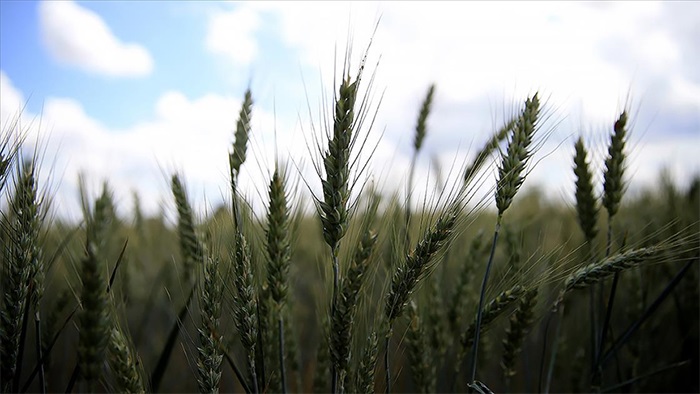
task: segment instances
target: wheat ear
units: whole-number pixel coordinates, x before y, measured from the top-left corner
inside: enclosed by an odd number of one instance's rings
[[[81,294],[81,301],[82,311],[79,317],[80,329],[78,349],[80,373],[88,383],[90,391],[94,390],[96,381],[100,378],[102,365],[105,360],[105,352],[108,342],[110,326],[107,291],[106,262],[104,258],[105,232],[109,224],[110,215],[108,213],[111,198],[105,186],[102,195],[95,202],[94,215],[87,220],[87,256],[83,259],[81,277],[83,286]]]
[[[219,273],[218,260],[207,256],[203,262],[202,277],[199,292],[199,303],[201,318],[200,327],[198,328],[200,343],[198,348],[197,371],[197,382],[201,393],[218,393],[222,369],[223,354],[222,347],[222,339],[219,327],[221,312],[223,284]]]
[[[436,377],[435,372],[436,367],[432,362],[433,352],[428,345],[425,332],[419,314],[417,304],[413,301],[408,304],[408,313],[409,323],[406,338],[406,343],[408,350],[408,358],[410,365],[411,374],[419,392],[424,393],[428,393],[435,392]]]
[[[365,349],[359,364],[356,376],[356,388],[355,392],[360,393],[372,394],[376,392],[374,391],[375,381],[375,371],[378,358],[378,338],[376,332],[372,332],[367,339]]]
[[[613,218],[618,210],[624,189],[624,175],[626,154],[624,150],[626,142],[628,115],[624,110],[614,124],[607,157],[605,162],[603,204],[607,211],[608,217],[606,256],[610,256],[612,248],[612,226]],[[615,272],[607,304],[605,316],[601,330],[596,357],[598,362],[605,344],[612,315],[613,308],[619,277],[619,272]],[[602,369],[597,361],[599,367],[594,372],[592,378],[592,389],[598,391],[602,373]]]
[[[392,277],[391,286],[386,298],[385,307],[385,315],[387,327],[385,339],[385,359],[386,389],[387,393],[391,391],[391,386],[389,362],[389,346],[395,319],[401,316],[418,282],[430,268],[434,256],[438,253],[448,240],[452,233],[456,224],[459,211],[459,203],[455,201],[446,211],[441,214],[435,225],[426,232],[413,251],[408,254],[404,263],[398,266]]]
[[[2,367],[1,382],[5,391],[18,391],[19,377],[21,369],[24,340],[26,333],[28,310],[32,306],[38,315],[39,301],[43,293],[44,281],[44,272],[39,241],[41,218],[36,181],[35,162],[32,160],[21,163],[18,167],[17,182],[14,196],[10,204],[10,215],[6,218],[10,223],[4,228],[8,243],[3,248],[3,253],[8,253],[3,265],[3,301],[0,319],[0,338]],[[13,386],[7,386],[11,381]]]
[[[493,322],[498,317],[513,303],[519,299],[525,292],[525,288],[519,285],[515,285],[515,286],[502,292],[483,307],[481,326],[477,324],[476,320],[471,323],[467,330],[463,334],[461,339],[462,349],[466,351],[471,346],[475,345],[474,338],[474,333],[478,327],[483,332],[487,329],[489,324]]]
[[[590,242],[597,236],[597,221],[598,209],[593,187],[592,176],[587,159],[588,153],[584,144],[583,140],[580,136],[575,145],[574,172],[576,179],[575,185],[576,189],[575,196],[577,213],[579,224],[587,241]]]
[[[242,104],[236,126],[235,139],[233,146],[233,152],[229,153],[229,163],[232,176],[232,181],[236,179],[242,165],[246,159],[247,143],[249,138],[251,117],[252,117],[252,107],[253,103],[251,89],[247,89],[244,96],[244,100]]]
[[[257,338],[258,334],[257,330],[258,326],[256,321],[257,313],[257,302],[255,292],[253,271],[251,265],[250,256],[251,252],[244,236],[240,231],[236,231],[235,242],[235,251],[232,257],[234,272],[233,280],[234,288],[233,311],[235,323],[243,346],[247,354],[247,366],[252,381],[254,392],[258,393],[258,381],[256,369],[256,354]]]
[[[410,166],[406,194],[406,220],[404,229],[407,248],[410,244],[410,227],[411,211],[412,207],[411,198],[413,190],[413,180],[416,161],[426,135],[427,129],[427,120],[430,113],[435,89],[435,85],[431,84],[428,90],[420,108],[416,126],[413,145],[414,149]]]
[[[109,364],[114,374],[120,392],[131,393],[145,393],[142,375],[140,368],[141,362],[132,347],[127,338],[116,325],[111,329],[108,346],[109,354]]]
[[[536,287],[527,291],[520,299],[518,306],[510,319],[510,325],[506,332],[506,337],[503,342],[504,351],[502,357],[501,365],[507,382],[509,382],[511,377],[515,375],[515,370],[516,358],[522,348],[523,341],[533,322],[534,315],[534,311],[537,301],[538,290]]]
[[[586,242],[585,249],[586,259],[592,258],[593,250],[593,242],[598,232],[597,226],[598,214],[599,209],[595,198],[591,172],[587,160],[588,153],[582,138],[580,136],[575,145],[574,168],[574,173],[576,177],[576,189],[575,193],[577,214],[580,227],[584,235]],[[597,347],[598,316],[595,298],[595,289],[591,287],[589,291],[590,324],[591,338],[591,354],[595,354]]]
[[[641,264],[658,252],[658,247],[651,247],[634,249],[611,256],[598,262],[593,263],[581,268],[573,273],[565,280],[564,287],[564,292],[569,292],[575,289],[580,289],[585,288],[601,281],[615,274]]]
[[[625,153],[624,151],[627,131],[626,127],[628,119],[626,111],[623,111],[614,124],[613,131],[610,140],[610,144],[608,150],[608,156],[605,161],[604,184],[603,205],[607,210],[609,217],[614,216],[618,210],[622,196],[623,190],[623,176],[625,168]]]
[[[457,282],[448,312],[448,319],[453,333],[457,333],[463,323],[463,313],[470,301],[470,286],[472,282],[472,275],[475,266],[484,253],[483,231],[480,231],[473,239],[470,244],[469,250],[466,258],[461,265]]]
[[[482,311],[486,289],[494,256],[503,214],[511,204],[517,192],[524,181],[526,174],[523,173],[532,153],[530,148],[537,126],[540,111],[539,94],[535,93],[532,97],[527,99],[523,110],[517,120],[505,154],[498,169],[498,179],[495,197],[498,214],[490,255],[482,281],[473,342],[470,382],[475,383],[476,376],[480,328],[482,321]]]
[[[172,175],[171,186],[178,214],[178,233],[180,245],[180,249],[184,263],[184,276],[186,280],[191,282],[194,278],[194,274],[204,258],[204,247],[196,232],[191,205],[190,205],[185,188],[178,174]]]
[[[269,205],[267,215],[266,243],[268,258],[267,281],[275,308],[274,313],[277,317],[278,323],[279,358],[281,385],[282,392],[287,392],[285,364],[283,308],[287,299],[288,285],[288,274],[291,256],[291,252],[289,228],[289,209],[285,187],[285,177],[277,164],[269,186]]]
[[[355,318],[359,294],[365,280],[365,275],[369,266],[371,254],[377,239],[376,233],[370,229],[366,229],[356,250],[347,274],[342,281],[341,288],[331,320],[331,358],[338,374],[338,392],[343,392],[344,388],[342,383],[345,379],[350,356],[350,347],[352,335],[352,329]]]
[[[323,164],[325,172],[325,179],[322,179],[323,201],[319,201],[320,217],[325,241],[331,249],[333,273],[333,289],[331,315],[335,307],[336,300],[339,291],[340,271],[338,260],[339,242],[346,233],[348,224],[348,205],[350,194],[350,156],[354,138],[353,133],[356,126],[355,115],[355,107],[362,68],[358,76],[353,82],[349,74],[343,76],[335,101],[332,136],[328,139],[328,147],[323,156]],[[337,371],[333,365],[331,389],[335,394],[338,381]]]

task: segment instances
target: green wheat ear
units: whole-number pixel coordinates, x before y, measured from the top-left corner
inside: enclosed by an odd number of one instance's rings
[[[109,344],[109,365],[113,372],[119,388],[120,392],[131,393],[145,393],[145,390],[140,368],[141,363],[128,340],[118,327],[114,326],[110,331]]]
[[[267,214],[266,243],[268,258],[268,283],[273,300],[276,304],[277,312],[281,310],[287,298],[288,286],[287,279],[291,257],[290,224],[288,197],[285,189],[286,183],[285,176],[277,165],[269,186],[269,205]]]
[[[506,154],[502,157],[502,162],[498,169],[499,179],[496,194],[496,202],[499,218],[511,204],[513,199],[523,182],[525,177],[523,173],[528,162],[531,156],[530,146],[537,127],[537,123],[540,110],[540,104],[537,92],[533,97],[526,100],[525,107],[521,115],[517,120],[513,130],[513,133],[508,145]]]
[[[502,342],[504,349],[501,365],[505,377],[508,379],[516,374],[515,367],[517,355],[521,352],[523,341],[533,322],[534,318],[534,311],[537,301],[538,290],[536,287],[527,291],[521,298],[515,312],[510,319],[510,325],[506,332],[506,337]]]
[[[427,118],[430,113],[435,89],[435,85],[433,83],[429,88],[425,98],[422,104],[417,122],[416,128],[416,132],[414,140],[414,147],[416,152],[421,150],[422,145],[426,134],[427,126]]]
[[[328,149],[324,156],[323,161],[326,177],[322,182],[323,195],[324,199],[320,205],[324,239],[331,249],[334,255],[337,254],[338,243],[347,230],[348,214],[348,202],[350,194],[350,152],[353,139],[353,129],[355,122],[355,103],[357,95],[358,81],[352,81],[348,75],[339,87],[339,91],[335,106],[333,130],[332,138],[328,142]]]
[[[628,119],[627,112],[623,111],[614,125],[614,130],[608,151],[608,156],[605,162],[604,184],[603,205],[606,209],[610,218],[615,215],[619,207],[623,191],[623,176],[625,168],[625,155],[624,151],[625,145],[625,139],[627,132],[626,127]]]
[[[3,294],[0,318],[0,367],[3,390],[11,391],[9,384],[13,380],[17,382],[16,373],[21,366],[20,339],[22,335],[25,309],[32,306],[38,314],[39,302],[43,294],[44,280],[44,271],[39,242],[39,233],[41,225],[41,217],[36,182],[35,161],[21,162],[17,169],[15,193],[10,203],[10,211],[8,215],[3,214],[1,218],[10,223],[0,223],[0,227],[7,242],[2,248],[2,284]]]
[[[201,393],[218,393],[222,370],[223,355],[222,350],[222,338],[219,328],[221,315],[223,284],[219,271],[219,260],[207,256],[204,261],[203,274],[199,286],[199,292],[201,320],[199,332],[200,345],[198,349],[197,370],[197,381]]]
[[[239,117],[237,121],[235,135],[235,141],[233,145],[233,152],[229,153],[229,163],[232,176],[232,179],[235,179],[237,174],[240,172],[240,168],[246,159],[247,144],[251,127],[252,107],[253,103],[252,96],[250,89],[247,89],[245,93],[244,100],[240,110]]]
[[[105,185],[102,195],[96,201],[92,217],[87,217],[87,256],[83,259],[81,277],[83,285],[81,297],[82,312],[79,317],[80,329],[78,351],[81,374],[93,389],[102,374],[102,365],[105,359],[111,325],[108,306],[106,263],[104,258],[105,232],[109,224],[110,217],[108,211],[111,199],[110,193]]]
[[[181,253],[184,263],[184,276],[186,280],[192,281],[198,266],[201,265],[204,259],[204,247],[196,232],[191,205],[190,205],[185,188],[178,174],[172,175],[171,186],[178,214],[178,233]]]
[[[579,223],[587,241],[592,241],[596,236],[598,230],[596,226],[597,221],[598,209],[594,192],[592,176],[587,159],[588,153],[586,149],[582,138],[580,136],[575,145],[574,170],[576,177],[576,190],[575,194],[576,200],[576,206]]]

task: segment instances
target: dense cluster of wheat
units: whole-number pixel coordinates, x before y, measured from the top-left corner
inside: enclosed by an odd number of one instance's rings
[[[46,219],[50,200],[38,185],[38,155],[23,156],[24,143],[18,122],[5,127],[0,141],[0,192],[7,197],[0,220],[2,283],[0,325],[1,387],[3,392],[46,391],[232,391],[259,392],[492,391],[612,391],[637,387],[656,374],[688,375],[699,352],[683,348],[658,364],[644,354],[654,349],[643,328],[664,312],[674,295],[679,327],[662,326],[664,335],[683,334],[685,343],[697,344],[698,266],[698,185],[685,196],[669,185],[667,200],[674,202],[664,217],[640,218],[625,211],[628,115],[624,110],[613,125],[602,177],[602,197],[598,196],[596,170],[582,136],[574,143],[575,207],[557,215],[575,218],[567,239],[533,219],[518,217],[517,197],[532,165],[531,158],[546,133],[541,130],[549,110],[536,92],[529,97],[462,170],[456,185],[444,185],[439,198],[426,199],[421,210],[412,209],[414,166],[429,132],[429,119],[438,87],[431,85],[419,110],[405,198],[383,196],[357,180],[366,167],[358,158],[372,126],[364,121],[371,118],[363,61],[354,74],[347,58],[333,100],[317,167],[319,179],[321,194],[313,197],[315,213],[305,216],[290,184],[289,167],[278,157],[269,181],[265,213],[258,218],[237,186],[244,173],[254,108],[252,91],[246,90],[229,156],[230,205],[201,221],[191,206],[183,174],[172,174],[171,187],[178,220],[172,232],[158,219],[145,219],[136,205],[133,224],[126,224],[116,215],[112,193],[107,184],[93,204],[83,188],[84,223],[70,228]],[[484,199],[476,198],[474,184],[491,172],[498,178],[493,192]],[[598,226],[607,226],[605,242],[598,241]],[[488,200],[494,201],[496,215],[483,208]],[[494,228],[490,244],[481,229]],[[574,358],[557,362],[564,352]]]

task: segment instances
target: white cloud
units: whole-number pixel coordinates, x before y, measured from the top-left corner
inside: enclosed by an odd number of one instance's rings
[[[633,113],[641,102],[631,143],[630,178],[634,185],[653,182],[660,167],[667,164],[681,181],[700,171],[698,130],[679,137],[667,133],[664,142],[639,142],[646,135],[663,136],[667,126],[654,121],[698,110],[700,88],[687,54],[693,49],[677,35],[695,30],[674,24],[655,3],[626,4],[429,2],[384,3],[280,3],[258,2],[239,5],[233,10],[216,14],[209,19],[208,50],[231,57],[236,64],[250,65],[263,56],[255,35],[260,32],[275,33],[300,57],[288,60],[291,73],[260,78],[298,78],[297,63],[307,67],[304,71],[312,112],[316,117],[317,69],[322,73],[327,101],[330,94],[335,47],[341,61],[350,21],[353,30],[355,61],[366,45],[378,15],[382,15],[366,72],[372,72],[377,58],[382,55],[374,90],[386,90],[373,136],[386,129],[368,171],[391,192],[403,187],[409,164],[416,114],[428,84],[435,81],[437,89],[425,145],[416,170],[418,194],[433,187],[423,179],[430,174],[430,156],[438,156],[444,171],[474,154],[503,116],[519,108],[526,94],[540,88],[555,113],[553,121],[562,121],[532,162],[541,159],[525,185],[544,184],[558,197],[570,198],[572,141],[566,138],[584,132],[596,162],[601,164],[612,123],[622,109],[631,89]],[[169,200],[167,177],[174,169],[183,169],[190,185],[190,194],[200,202],[204,194],[211,202],[227,194],[227,156],[240,99],[211,94],[193,98],[174,89],[159,96],[152,118],[119,130],[110,130],[87,115],[76,101],[62,99],[47,99],[45,113],[55,138],[63,141],[59,155],[72,158],[65,165],[67,181],[74,182],[77,169],[89,169],[96,178],[107,178],[116,190],[138,189],[151,213],[162,199]],[[259,106],[266,93],[253,91],[255,101],[250,161],[243,179],[253,200],[262,201],[267,177],[274,158],[275,125],[280,156],[305,165],[302,172],[313,188],[319,183],[309,164],[307,146],[296,120],[278,116],[276,123],[269,108]],[[297,97],[277,97],[277,109],[305,95],[301,83]],[[307,137],[310,131],[306,109],[302,105],[300,119]],[[5,75],[2,86],[12,86]]]
[[[146,214],[156,214],[163,205],[172,209],[169,179],[174,172],[181,171],[187,182],[190,195],[199,212],[216,205],[224,195],[228,199],[228,152],[232,143],[236,118],[230,114],[237,114],[241,104],[241,98],[210,94],[191,99],[176,90],[162,93],[155,105],[155,112],[151,118],[134,124],[124,129],[112,129],[90,116],[78,101],[68,98],[47,97],[39,121],[29,128],[28,143],[30,147],[38,142],[49,158],[44,161],[54,175],[54,181],[60,183],[55,197],[56,207],[62,216],[78,220],[80,214],[77,191],[79,173],[84,174],[93,193],[98,193],[101,182],[107,180],[114,191],[120,209],[124,212],[131,212],[131,191],[138,191]],[[275,124],[286,130],[292,130],[293,126],[275,122],[274,117],[260,108],[254,108],[249,154],[241,180],[241,188],[261,203],[257,190],[264,193],[269,175],[267,171],[274,163],[273,132]],[[277,139],[281,158],[294,156],[296,162],[301,162],[298,153],[306,153],[303,139],[292,133],[286,133]],[[2,72],[0,78],[3,98],[2,119],[17,112],[11,103],[21,102],[21,93],[12,87],[12,81]],[[35,118],[36,114],[24,112],[23,119]],[[169,209],[167,213],[172,214],[175,210]]]
[[[1,126],[3,131],[13,121],[19,116],[24,105],[24,99],[20,91],[16,89],[12,82],[3,70],[0,70],[0,128]]]
[[[142,76],[150,74],[154,68],[152,56],[143,46],[132,43],[124,43],[118,39],[99,15],[71,1],[43,1],[38,5],[39,20],[42,41],[54,58],[61,62],[93,73],[111,76]]]
[[[246,65],[252,62],[258,53],[258,45],[255,34],[260,25],[260,18],[256,11],[243,5],[239,5],[234,10],[219,12],[211,16],[207,27],[206,48],[213,53],[224,55],[231,59],[235,64]]]

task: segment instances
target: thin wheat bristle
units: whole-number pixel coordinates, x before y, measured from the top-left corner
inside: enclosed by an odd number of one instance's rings
[[[498,168],[498,186],[496,192],[496,203],[499,216],[508,208],[524,180],[523,172],[528,161],[531,156],[530,146],[537,127],[537,123],[540,110],[540,104],[537,92],[533,97],[526,100],[524,108],[513,129],[513,133],[508,145],[506,153],[503,156],[501,165]]]
[[[201,264],[204,258],[204,249],[201,241],[198,236],[195,228],[192,210],[187,195],[185,188],[178,174],[172,175],[171,186],[178,214],[178,234],[181,252],[184,263],[184,276],[186,280],[191,281],[194,277],[197,266]]]
[[[387,295],[385,307],[385,315],[390,326],[396,318],[400,316],[406,305],[420,278],[424,275],[431,263],[432,258],[443,246],[452,232],[457,220],[458,209],[453,206],[439,218],[436,224],[426,232],[423,238],[408,256],[403,264],[397,267],[392,278],[390,291]]]
[[[241,107],[236,125],[235,138],[233,145],[233,151],[229,153],[229,163],[232,179],[233,182],[240,171],[241,165],[245,162],[246,158],[247,144],[251,127],[250,125],[252,114],[252,107],[253,103],[251,89],[247,89],[245,93],[244,100]]]
[[[533,322],[534,316],[534,311],[537,301],[538,288],[534,288],[527,291],[520,299],[519,304],[514,313],[510,319],[510,325],[506,332],[506,338],[502,341],[504,348],[501,365],[505,377],[510,377],[515,375],[515,369],[516,359],[522,348],[522,344],[525,337]]]
[[[588,153],[586,149],[582,138],[580,136],[575,144],[574,171],[576,176],[575,187],[576,207],[580,226],[587,241],[592,241],[596,236],[598,230],[596,226],[597,222],[598,209],[594,192],[592,176],[587,159]]]
[[[414,139],[414,147],[416,152],[420,150],[422,146],[424,139],[426,135],[427,125],[427,119],[431,109],[435,88],[433,83],[429,88],[427,93],[421,106],[418,118],[416,127],[416,131]]]
[[[203,274],[199,292],[201,321],[198,329],[200,342],[198,349],[197,370],[197,382],[201,393],[218,393],[222,370],[223,353],[222,348],[222,339],[219,327],[221,312],[223,286],[218,268],[218,260],[207,256],[204,261]]]
[[[23,135],[17,135],[17,122],[13,122],[6,130],[0,130],[0,192],[3,191],[12,168],[18,156],[18,153],[22,145]]]
[[[140,361],[126,338],[119,328],[113,327],[110,333],[109,343],[108,347],[109,351],[109,365],[112,370],[120,392],[131,393],[145,393],[142,376],[139,369]]]

